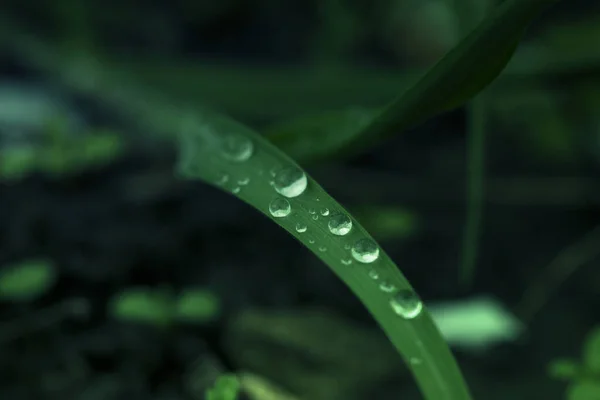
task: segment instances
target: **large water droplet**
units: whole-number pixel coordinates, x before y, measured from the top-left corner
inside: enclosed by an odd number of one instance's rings
[[[376,243],[370,239],[364,238],[359,240],[352,246],[351,251],[352,256],[359,262],[364,263],[371,263],[378,259],[379,255],[379,249]]]
[[[253,155],[254,149],[253,142],[248,138],[242,135],[236,134],[229,134],[222,139],[221,146],[221,153],[224,158],[230,161],[237,162],[243,162],[248,160]]]
[[[331,233],[339,236],[343,236],[349,233],[352,228],[352,222],[350,218],[345,214],[340,213],[332,216],[328,223],[328,228]]]
[[[390,304],[394,312],[401,317],[407,319],[412,319],[416,317],[420,314],[423,309],[423,304],[417,295],[412,290],[404,289],[395,294],[390,301]]]
[[[284,198],[278,197],[273,199],[269,205],[269,211],[271,215],[278,218],[285,217],[289,215],[291,211],[291,207],[289,201]]]
[[[297,168],[287,168],[279,171],[277,173],[274,180],[274,187],[277,192],[286,197],[291,198],[299,196],[306,190],[308,182],[306,174],[301,170]]]
[[[321,208],[320,214],[323,216],[328,216],[330,212],[328,208],[323,208],[322,210]]]
[[[295,229],[298,233],[302,233],[307,231],[307,228],[306,224],[299,222],[298,222],[295,227]]]

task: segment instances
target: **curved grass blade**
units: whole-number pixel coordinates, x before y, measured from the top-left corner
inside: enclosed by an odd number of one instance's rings
[[[294,134],[301,136],[315,148],[319,148],[319,154],[329,154],[341,153],[347,155],[363,151],[366,147],[403,131],[428,118],[463,105],[497,78],[513,55],[526,28],[540,11],[557,0],[506,0],[489,14],[480,24],[421,78],[383,111],[364,129],[356,129],[346,133],[343,141],[329,140],[324,138],[338,135],[338,126],[344,126],[347,122],[347,114],[340,113],[336,122],[330,114],[330,123],[318,130],[304,131],[305,123],[298,122]],[[270,131],[267,136],[272,142],[296,160],[303,161],[306,154],[293,145],[291,139],[291,126],[285,126],[286,135],[274,129]]]
[[[184,178],[199,179],[232,193],[264,214],[296,238],[332,269],[360,299],[379,324],[412,371],[425,398],[429,400],[470,400],[470,395],[452,355],[429,314],[406,279],[385,252],[379,248],[366,231],[332,198],[290,158],[250,129],[223,116],[212,113],[204,113],[196,117],[190,117],[182,130],[178,174]],[[269,251],[269,243],[264,243],[265,251]]]

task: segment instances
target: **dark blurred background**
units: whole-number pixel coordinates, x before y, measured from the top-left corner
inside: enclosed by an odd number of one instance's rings
[[[173,175],[178,127],[168,110],[181,103],[217,109],[260,131],[287,118],[359,106],[379,108],[400,95],[413,75],[433,64],[461,39],[460,16],[466,10],[477,16],[499,3],[495,0],[444,1],[440,0],[176,0],[169,2],[142,0],[4,0],[0,8],[0,393],[1,399],[200,399],[221,373],[236,373],[243,385],[239,399],[272,400],[419,399],[418,390],[405,366],[359,301],[316,257],[272,222],[235,198],[201,182],[178,181]],[[437,117],[359,155],[302,165],[374,235],[428,304],[450,305],[460,315],[451,344],[476,399],[566,399],[567,382],[554,378],[547,367],[560,358],[579,359],[584,338],[600,321],[600,233],[594,230],[600,218],[600,6],[593,0],[558,1],[535,21],[499,82],[486,90],[486,177],[483,223],[473,286],[463,287],[458,281],[466,206],[467,111],[460,109]],[[461,306],[487,295],[508,314],[461,312]],[[507,328],[507,317],[524,321],[525,333],[501,342],[485,339]],[[141,98],[153,113],[140,114],[133,104]],[[162,114],[160,130],[153,121]]]

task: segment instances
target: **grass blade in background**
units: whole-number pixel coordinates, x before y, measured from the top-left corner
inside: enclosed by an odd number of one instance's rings
[[[475,273],[482,221],[484,200],[485,166],[485,130],[486,108],[485,98],[480,96],[471,103],[468,108],[467,141],[467,218],[463,235],[462,259],[460,265],[460,282],[463,286],[468,288],[471,284]]]
[[[466,106],[467,122],[466,126],[467,142],[467,178],[466,182],[467,214],[463,237],[463,243],[459,275],[459,283],[465,288],[471,287],[476,267],[483,213],[485,173],[485,122],[487,117],[486,108],[485,94],[481,93]],[[459,26],[462,34],[467,34],[474,26],[478,25],[488,11],[489,2],[481,1],[449,0],[458,16]]]
[[[454,359],[429,314],[408,282],[393,262],[356,221],[291,159],[250,129],[226,117],[212,113],[201,113],[191,117],[182,128],[180,162],[177,170],[181,176],[204,181],[222,188],[259,210],[295,237],[333,270],[360,299],[377,321],[410,368],[425,398],[429,400],[457,400],[470,399],[469,393]],[[260,251],[269,252],[271,244],[266,242]]]
[[[324,137],[338,135],[337,126],[346,124],[347,116],[341,112],[337,123],[332,116],[330,124],[306,133],[303,123],[299,123],[295,134],[307,143],[303,146],[297,146],[298,139],[292,140],[291,126],[286,126],[286,135],[271,129],[267,137],[280,148],[296,160],[302,160],[303,152],[295,153],[301,148],[311,146],[318,149],[321,154],[340,154],[349,155],[356,152],[362,152],[366,147],[395,135],[428,118],[462,105],[490,84],[502,71],[512,56],[526,28],[540,11],[557,0],[507,0],[495,9],[466,37],[434,66],[419,80],[390,105],[364,129],[358,129],[347,133],[343,148],[325,146],[340,145],[333,140],[324,140]]]

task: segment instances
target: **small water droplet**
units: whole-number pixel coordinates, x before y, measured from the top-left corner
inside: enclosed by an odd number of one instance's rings
[[[221,146],[221,153],[224,158],[230,161],[237,162],[245,162],[253,155],[254,149],[254,144],[250,139],[242,135],[236,134],[229,134],[222,139]]]
[[[316,213],[315,215],[312,215],[311,218],[316,221],[316,219],[317,221],[319,217]]]
[[[238,184],[243,186],[248,184],[250,182],[250,178],[248,177],[244,177],[246,178],[243,178],[239,180],[238,179]]]
[[[289,201],[284,198],[276,197],[271,202],[269,205],[269,211],[271,215],[278,218],[285,217],[289,215],[291,211],[291,207]]]
[[[347,234],[351,231],[352,227],[352,222],[350,218],[345,214],[340,213],[332,216],[328,223],[328,228],[331,233],[339,236],[343,236]]]
[[[316,243],[315,242],[315,240],[313,239],[309,239],[309,243],[312,244]]]
[[[229,175],[225,174],[222,174],[216,182],[217,185],[222,186],[226,184],[229,180]]]
[[[300,222],[296,224],[295,229],[298,233],[302,233],[307,231],[307,227],[304,223],[300,223]]]
[[[321,208],[320,214],[323,216],[328,216],[330,212],[328,208],[323,208],[322,210]]]
[[[232,189],[232,193],[235,194],[239,194],[241,190],[241,188],[239,187],[235,187]]]
[[[349,258],[344,258],[346,259],[342,259],[341,261],[343,265],[348,265],[352,264],[352,260]]]
[[[376,280],[380,277],[379,276],[378,272],[374,270],[370,270],[368,274],[368,275],[371,279]]]
[[[277,168],[272,168],[269,172],[269,174],[273,177],[275,177],[277,173]]]
[[[351,245],[348,243],[344,245],[344,249],[349,250],[351,249]]]
[[[358,261],[362,263],[371,263],[377,260],[379,256],[379,249],[376,243],[372,239],[364,238],[360,239],[352,246],[351,251],[352,256]]]
[[[407,319],[412,319],[418,316],[421,312],[423,308],[423,304],[417,295],[412,290],[404,289],[394,295],[390,301],[390,304],[394,312],[401,317]]]
[[[387,293],[390,293],[396,290],[396,287],[392,284],[386,281],[382,281],[379,286],[380,290]]]
[[[323,246],[321,246],[317,249],[321,252],[325,252],[327,251],[327,247]]]
[[[411,365],[421,365],[423,361],[420,358],[416,357],[410,357],[409,361]]]
[[[285,197],[292,198],[301,195],[306,190],[308,182],[306,174],[301,169],[292,167],[283,169],[277,172],[274,181],[274,187],[277,192]]]
[[[313,208],[309,208],[308,211],[308,213],[312,215],[316,214],[316,210]]]

